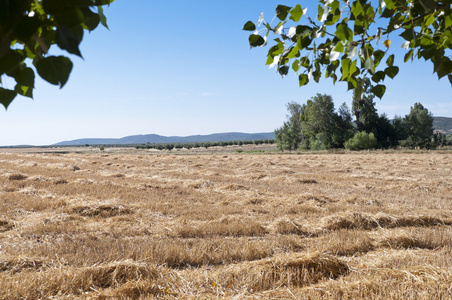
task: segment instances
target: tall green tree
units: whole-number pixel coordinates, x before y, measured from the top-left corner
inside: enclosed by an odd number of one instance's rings
[[[55,45],[68,53],[82,57],[79,47],[85,31],[93,31],[100,23],[108,28],[102,6],[111,4],[115,0],[0,0],[0,102],[6,109],[18,94],[32,99],[35,80],[35,70],[44,80],[61,88],[65,85],[72,70],[73,64],[67,56],[54,56],[50,54],[51,47]],[[14,90],[5,88],[2,82],[2,76],[11,77],[16,83]]]
[[[303,109],[301,105],[295,102],[288,102],[287,107],[288,114],[286,115],[287,121],[279,128],[274,131],[277,148],[282,151],[287,150],[291,151],[293,150],[297,150],[304,138],[302,134],[301,129],[300,118],[303,113]]]
[[[353,91],[353,95],[352,104],[356,127],[361,132],[373,133],[373,134],[377,141],[376,148],[384,148],[395,147],[397,144],[397,137],[395,129],[385,114],[379,115],[376,108],[376,103],[374,102],[375,96],[372,91],[372,84],[369,78],[359,79],[358,80],[358,86]]]
[[[312,80],[319,82],[321,77],[330,78],[335,84],[336,80],[347,82],[349,90],[358,87],[358,78],[370,77],[375,84],[371,90],[380,99],[387,89],[383,83],[387,77],[393,78],[399,73],[399,67],[395,65],[395,55],[394,46],[405,48],[404,62],[422,58],[432,64],[433,71],[440,78],[447,76],[452,85],[452,63],[451,59],[452,39],[452,5],[451,0],[319,0],[317,13],[308,12],[300,3],[292,7],[281,5],[276,6],[276,17],[278,21],[274,26],[261,17],[258,24],[248,21],[242,29],[253,32],[249,37],[250,47],[270,46],[267,56],[267,65],[276,66],[279,73],[283,76],[287,75],[291,69],[299,75],[299,85],[304,86]],[[400,35],[405,41],[400,45],[390,45],[394,35]],[[271,34],[277,38],[272,39]]]
[[[301,147],[308,149],[313,149],[317,150],[342,147],[347,137],[353,135],[352,129],[352,125],[350,121],[351,117],[344,111],[346,108],[342,106],[342,112],[339,116],[335,110],[333,100],[330,95],[322,94],[317,94],[317,95],[308,100],[306,104],[303,107],[303,113],[301,117],[301,127],[305,140]]]
[[[400,143],[403,146],[414,148],[417,147],[424,148],[428,148],[432,147],[433,129],[433,117],[431,113],[420,103],[415,103],[410,109],[410,113],[402,120],[401,124],[404,128],[403,130],[406,135],[404,140]]]

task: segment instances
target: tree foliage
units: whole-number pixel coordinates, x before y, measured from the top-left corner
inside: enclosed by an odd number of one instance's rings
[[[373,133],[368,133],[364,131],[355,134],[353,138],[351,138],[347,141],[346,141],[344,145],[346,149],[351,150],[356,150],[354,151],[372,149],[376,148],[377,144],[377,140],[374,135]]]
[[[409,114],[405,116],[400,125],[403,127],[402,131],[404,134],[403,139],[401,143],[403,146],[413,148],[417,147],[424,148],[432,148],[433,124],[433,117],[431,113],[420,103],[415,103],[411,108]]]
[[[82,57],[79,47],[85,31],[93,31],[100,23],[108,28],[102,6],[111,4],[115,0],[0,0],[0,102],[6,109],[18,94],[32,98],[35,80],[35,70],[43,79],[52,84],[63,87],[67,82],[73,66],[71,61],[68,57],[50,55],[50,48],[54,45],[69,53]],[[13,78],[16,84],[13,90],[4,87],[5,77]]]
[[[400,46],[405,49],[404,62],[422,58],[433,64],[433,71],[440,78],[447,76],[452,85],[452,62],[450,58],[452,46],[452,5],[450,0],[319,0],[317,14],[308,15],[307,10],[299,4],[293,7],[282,5],[276,6],[276,16],[278,23],[274,26],[265,20],[262,14],[257,25],[249,20],[242,29],[253,32],[249,38],[250,47],[262,47],[267,45],[271,33],[277,37],[270,44],[267,59],[268,65],[277,67],[278,72],[283,76],[287,75],[290,69],[299,74],[299,85],[303,86],[312,80],[318,83],[322,76],[333,79],[334,84],[337,80],[347,82],[350,90],[358,87],[360,78],[370,77],[375,84],[370,91],[381,99],[387,89],[383,83],[387,77],[393,78],[399,73],[399,67],[395,65],[395,54],[392,50],[391,41],[396,33],[405,40]]]
[[[373,133],[377,141],[377,148],[387,148],[397,146],[397,135],[394,127],[386,116],[385,114],[379,115],[375,106],[377,104],[374,102],[375,96],[372,91],[372,84],[369,78],[366,77],[358,80],[358,86],[353,91],[352,107],[355,118],[356,129],[361,132]]]
[[[301,105],[294,102],[288,103],[287,107],[289,112],[287,119],[283,126],[275,130],[275,138],[278,150],[287,150],[310,149],[319,150],[342,147],[344,142],[354,134],[353,127],[349,110],[345,103],[341,106],[337,113],[334,107],[334,103],[331,96],[323,94],[318,94],[308,100],[306,104]]]
[[[303,134],[305,138],[302,146],[306,149],[313,149],[318,150],[342,147],[344,140],[344,133],[350,132],[352,130],[351,123],[344,122],[344,117],[349,120],[348,116],[339,116],[335,109],[333,100],[331,96],[324,94],[318,94],[304,104],[304,114],[302,115],[301,126]]]
[[[381,149],[394,148],[398,146],[413,148],[435,148],[449,145],[452,135],[447,136],[440,133],[433,134],[433,116],[421,103],[415,103],[409,114],[402,118],[398,116],[391,122],[385,114],[379,115],[375,107],[374,96],[370,93],[364,97],[359,109],[358,118],[353,125],[351,110],[355,112],[357,108],[350,110],[345,103],[336,111],[332,97],[328,95],[317,94],[302,105],[292,102],[287,105],[289,113],[282,127],[275,130],[275,138],[278,150],[324,150],[334,148],[346,148],[350,150]],[[356,102],[355,96],[352,102]],[[355,91],[354,95],[359,93]]]
[[[300,119],[303,114],[303,107],[299,104],[295,102],[289,102],[287,105],[287,109],[288,113],[286,116],[287,120],[282,126],[274,131],[275,139],[277,144],[277,148],[282,151],[287,150],[291,151],[293,150],[297,150],[300,145],[303,141],[304,137],[302,135]]]

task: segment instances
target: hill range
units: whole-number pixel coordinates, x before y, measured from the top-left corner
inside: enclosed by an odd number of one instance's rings
[[[207,135],[194,135],[182,137],[180,136],[163,136],[155,134],[137,135],[128,136],[120,138],[85,138],[61,142],[51,145],[54,146],[69,146],[92,145],[116,145],[139,144],[146,144],[183,143],[206,142],[235,141],[239,140],[243,141],[250,140],[259,140],[274,139],[274,132],[260,133],[251,133],[229,132],[227,133],[219,133]],[[452,134],[452,118],[448,117],[434,117],[433,128],[437,131],[447,134]]]
[[[452,134],[452,118],[448,117],[434,117],[433,128],[434,126],[435,131],[438,131],[447,134]]]
[[[229,132],[227,133],[219,133],[207,135],[194,135],[182,137],[178,136],[163,136],[155,134],[139,135],[133,135],[115,139],[116,138],[86,138],[60,142],[53,145],[54,146],[68,146],[91,145],[115,145],[138,144],[145,144],[182,143],[209,142],[232,141],[261,140],[274,139],[274,132],[262,133],[251,133]]]

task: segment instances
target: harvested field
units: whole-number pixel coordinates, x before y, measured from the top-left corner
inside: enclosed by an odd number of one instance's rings
[[[265,153],[254,154],[230,152],[162,154],[135,150],[100,152],[30,153],[4,150],[0,154],[0,299],[131,299],[214,298],[237,299],[452,299],[452,152],[413,153],[383,152],[296,155]]]

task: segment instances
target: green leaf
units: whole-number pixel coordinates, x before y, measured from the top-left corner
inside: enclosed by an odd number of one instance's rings
[[[256,30],[256,26],[255,25],[252,21],[248,21],[244,26],[242,30],[247,31],[252,31]]]
[[[295,60],[292,64],[292,69],[297,73],[299,71],[300,67],[300,62],[299,60]]]
[[[447,76],[449,77],[448,78],[452,86],[452,74]]]
[[[372,75],[375,71],[375,65],[373,60],[369,57],[365,60],[364,66]]]
[[[424,19],[424,23],[423,26],[425,26],[427,28],[434,22],[436,18],[435,19],[435,14],[433,13],[428,16],[427,15]]]
[[[259,47],[264,45],[265,43],[265,42],[264,38],[259,35],[253,34],[249,36],[249,43],[251,47]]]
[[[300,74],[299,77],[299,85],[300,87],[305,85],[308,84],[309,80],[308,76],[305,74]]]
[[[94,4],[90,4],[93,6],[108,5],[114,2],[116,0],[87,0],[90,1]]]
[[[278,5],[276,8],[276,16],[282,21],[286,20],[287,17],[289,12],[291,9],[291,7],[283,5]]]
[[[80,40],[76,37],[74,33],[69,27],[62,25],[57,27],[57,43],[60,48],[65,50],[70,53],[74,54],[80,57],[82,57],[81,53],[79,49]]]
[[[319,3],[318,8],[318,13],[317,17],[319,21],[321,20],[325,11],[325,10]]]
[[[287,57],[289,59],[291,59],[297,57],[299,54],[299,49],[297,45],[295,45],[290,51]]]
[[[407,41],[411,41],[413,38],[413,29],[407,29],[402,33],[399,35],[404,38]]]
[[[392,18],[393,14],[394,16],[395,10],[389,9],[387,8],[389,7],[387,7],[380,16],[382,18]]]
[[[391,67],[392,66],[393,66],[394,61],[394,57],[395,57],[393,53],[391,56],[390,55],[386,62],[387,66]]]
[[[15,87],[15,92],[17,92],[17,94],[21,95],[26,97],[33,98],[33,88],[19,84],[18,83]]]
[[[35,76],[34,71],[30,68],[26,68],[18,72],[17,76],[15,76],[15,79],[18,84],[22,85],[27,87],[34,88]]]
[[[363,11],[363,8],[360,1],[354,1],[352,7],[351,11],[355,18],[359,18],[357,17],[360,16]]]
[[[438,76],[439,80],[440,79],[445,76],[448,75],[452,74],[452,62],[448,57],[444,57],[439,61],[441,62],[437,63],[435,61],[434,68],[434,72],[436,72]]]
[[[71,26],[79,25],[83,23],[85,19],[85,17],[81,9],[79,8],[69,9],[65,8],[60,12],[59,12],[55,15],[55,19],[58,25],[64,25],[68,27],[73,27]]]
[[[348,90],[352,90],[356,88],[357,86],[357,82],[354,78],[350,77],[348,80]]]
[[[0,59],[0,75],[8,72],[17,67],[24,59],[22,55],[21,55],[16,51],[11,50],[6,54],[2,57]]]
[[[14,91],[6,89],[0,87],[0,103],[7,109],[10,104],[14,99],[17,95],[18,94]]]
[[[328,15],[327,19],[325,23],[327,25],[332,25],[336,24],[339,20],[341,16],[341,10],[338,8],[334,9],[332,9],[333,13]],[[336,0],[334,3],[338,3]]]
[[[358,50],[357,46],[351,46],[347,47],[347,58],[351,58],[357,55],[358,51]]]
[[[452,15],[445,15],[444,18],[444,28],[448,28],[452,26]]]
[[[86,8],[82,10],[84,15],[84,20],[83,25],[84,29],[86,29],[90,31],[92,31],[95,29],[96,29],[100,22],[100,16],[97,14],[93,12],[88,8]]]
[[[62,56],[52,56],[39,60],[36,64],[36,68],[40,76],[45,80],[54,85],[59,85],[61,89],[66,83],[72,70],[73,65],[70,59],[66,57]]]
[[[320,77],[321,77],[321,73],[320,69],[316,69],[312,74],[313,77],[315,82],[319,83]]]
[[[375,59],[375,66],[378,66],[379,65],[382,58],[384,57],[385,53],[386,52],[379,50],[377,50],[373,52],[373,55]]]
[[[411,58],[414,51],[414,49],[412,49],[406,53],[404,57],[404,62],[406,62]]]
[[[399,70],[400,69],[396,66],[389,66],[391,67],[387,67],[384,71],[385,74],[392,79],[398,74]]]
[[[299,22],[301,18],[303,15],[303,10],[300,4],[297,4],[290,12],[291,17],[289,18],[295,22]]]
[[[104,13],[103,7],[101,6],[97,6],[98,12],[100,19],[101,24],[106,28],[109,29],[108,25],[107,24],[107,19]]]
[[[352,39],[353,35],[352,31],[350,29],[346,24],[342,23],[337,26],[337,28],[335,34],[338,38],[344,42],[348,40],[350,41]]]
[[[334,48],[333,51],[338,52],[342,52],[340,53],[344,52],[344,47],[343,43],[339,41]]]
[[[333,80],[333,84],[335,84],[337,80],[337,75],[336,74],[332,74],[331,77]]]
[[[352,75],[358,70],[357,67],[357,62],[355,59],[351,64],[349,70],[349,74]]]
[[[296,28],[296,36],[304,36],[309,35],[314,31],[312,27],[307,26],[303,25],[298,25]]]
[[[278,71],[281,76],[284,77],[288,74],[289,70],[289,66],[285,65],[284,65],[280,67]]]
[[[355,20],[354,25],[354,31],[356,35],[364,34],[365,30],[364,26],[362,22],[358,20]]]
[[[372,77],[372,80],[376,83],[381,82],[379,81],[384,81],[386,75],[385,72],[381,71],[376,72]]]
[[[300,60],[300,62],[301,66],[302,66],[307,69],[308,67],[309,69],[310,63],[310,62],[309,58],[305,56],[306,57],[302,57]]]
[[[37,32],[39,28],[42,24],[42,22],[38,17],[34,17],[22,16],[22,17],[19,24],[14,28],[13,36],[17,39],[25,43],[28,43],[30,38]]]
[[[377,85],[373,87],[372,86],[371,92],[377,96],[377,97],[381,99],[383,96],[386,90],[386,87],[383,85]]]
[[[341,64],[341,70],[342,76],[341,81],[346,81],[349,76],[349,71],[350,59],[342,59]]]

